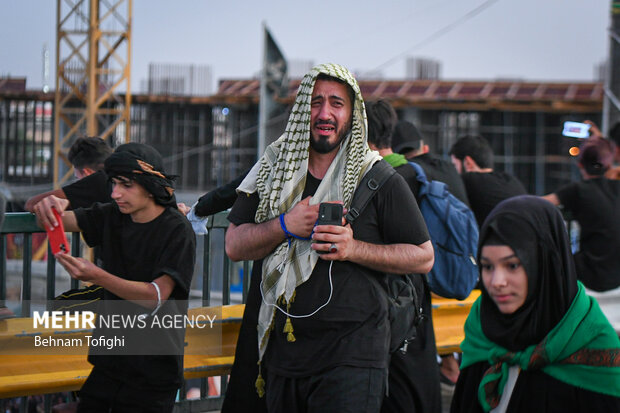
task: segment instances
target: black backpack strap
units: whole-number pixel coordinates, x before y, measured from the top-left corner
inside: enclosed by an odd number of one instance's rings
[[[417,327],[425,317],[423,313],[421,297],[417,290],[424,287],[423,278],[415,274],[400,275],[386,274],[380,279],[372,275],[364,273],[371,282],[385,295],[389,305],[389,321],[391,330],[390,345],[390,354],[399,349],[405,354],[407,351],[407,346],[417,336]],[[374,196],[387,180],[396,172],[392,166],[382,159],[373,166],[363,178],[354,194],[351,206],[345,218],[350,225],[362,212]],[[421,287],[415,283],[423,285]]]
[[[363,178],[355,192],[353,198],[351,205],[345,217],[346,221],[350,224],[360,215],[370,201],[387,180],[396,172],[393,167],[384,160],[381,160],[373,165]]]

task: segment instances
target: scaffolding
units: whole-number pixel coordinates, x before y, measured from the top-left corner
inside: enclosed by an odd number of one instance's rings
[[[54,157],[53,180],[56,188],[71,178],[72,168],[67,158],[68,149],[77,136],[98,136],[114,145],[118,143],[129,141],[131,96],[130,77],[131,33],[131,20],[132,0],[101,1],[97,0],[57,0],[56,82],[55,99]]]

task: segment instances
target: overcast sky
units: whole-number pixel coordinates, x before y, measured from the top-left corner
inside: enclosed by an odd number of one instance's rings
[[[212,66],[214,81],[224,78],[249,78],[259,71],[262,55],[262,21],[266,23],[287,59],[310,60],[315,63],[330,62],[341,63],[357,72],[381,70],[387,78],[402,78],[405,73],[405,59],[408,55],[438,59],[442,64],[442,78],[449,80],[492,80],[500,78],[558,81],[591,81],[594,77],[594,66],[605,60],[608,50],[607,30],[609,26],[611,1],[607,0],[348,0],[315,0],[311,1],[279,0],[133,0],[132,36],[132,90],[139,91],[141,81],[146,80],[148,63],[190,63]],[[42,86],[42,47],[47,43],[51,53],[52,70],[55,62],[56,0],[0,0],[0,76],[27,77],[27,88],[37,88]],[[51,84],[54,89],[55,76],[52,71]]]

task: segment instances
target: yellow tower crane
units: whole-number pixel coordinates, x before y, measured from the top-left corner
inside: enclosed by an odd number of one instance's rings
[[[54,124],[54,185],[57,189],[72,175],[72,167],[67,158],[68,149],[78,136],[98,136],[112,144],[128,142],[130,138],[130,111],[131,99],[130,76],[131,44],[132,0],[57,0],[56,80]]]

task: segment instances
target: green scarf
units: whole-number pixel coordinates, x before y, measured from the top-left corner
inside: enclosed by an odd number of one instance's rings
[[[407,159],[401,154],[396,153],[392,153],[383,157],[383,159],[387,162],[394,168],[408,163]]]
[[[311,98],[317,76],[321,73],[343,80],[352,88],[355,94],[353,105],[353,120],[351,133],[346,137],[310,202],[311,205],[329,201],[342,200],[345,207],[349,207],[356,188],[364,175],[374,163],[381,159],[378,153],[370,150],[367,143],[367,122],[363,99],[357,81],[347,69],[337,64],[322,64],[315,67],[302,79],[284,135],[267,147],[264,154],[236,190],[248,194],[258,192],[260,201],[255,217],[257,223],[269,221],[290,210],[300,200],[305,187],[308,165],[310,133]],[[318,254],[311,248],[311,240],[293,239],[290,245],[285,240],[269,255],[263,260],[261,293],[263,297],[258,318],[258,336],[259,362],[264,355],[274,320],[276,302],[288,308],[293,300],[296,287],[308,280],[318,260]],[[284,331],[289,341],[295,341],[292,322],[288,317]]]
[[[570,308],[563,318],[539,345],[532,345],[519,352],[510,352],[487,339],[482,330],[480,319],[480,297],[474,304],[465,324],[465,339],[461,345],[463,356],[461,367],[462,369],[478,362],[487,361],[491,366],[484,375],[478,389],[478,398],[484,410],[489,411],[498,405],[508,374],[509,366],[517,365],[524,370],[540,369],[551,377],[568,384],[595,392],[620,397],[620,340],[602,312],[596,300],[586,294],[583,284],[579,283],[579,290]]]

